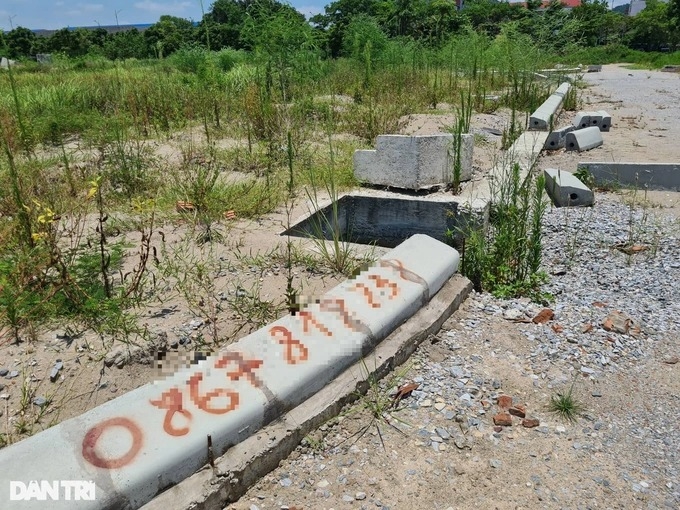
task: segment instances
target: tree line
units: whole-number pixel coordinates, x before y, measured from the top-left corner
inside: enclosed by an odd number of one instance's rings
[[[71,58],[97,54],[108,59],[149,58],[164,58],[183,48],[195,46],[215,50],[230,48],[238,50],[278,49],[282,46],[312,46],[331,58],[363,52],[367,43],[373,46],[370,51],[376,52],[384,41],[394,38],[415,41],[433,47],[440,46],[453,36],[473,31],[494,37],[507,25],[528,36],[537,44],[557,54],[566,53],[576,47],[623,45],[633,49],[648,51],[672,51],[680,46],[680,0],[647,0],[645,9],[634,17],[608,9],[606,0],[583,0],[581,5],[569,10],[556,0],[546,5],[539,0],[528,0],[524,5],[490,0],[468,0],[460,11],[454,0],[336,0],[325,7],[325,12],[307,19],[290,5],[276,0],[216,0],[197,25],[184,18],[165,15],[145,31],[133,29],[111,33],[104,29],[63,28],[47,36],[39,36],[23,26],[0,34],[0,53],[13,59],[32,58],[41,53],[62,54]]]

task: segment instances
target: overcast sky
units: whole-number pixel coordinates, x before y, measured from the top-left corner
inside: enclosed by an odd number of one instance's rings
[[[90,1],[68,0],[0,0],[0,29],[9,30],[13,27],[22,26],[32,29],[55,29],[72,26],[116,25],[116,15],[120,24],[155,23],[163,13],[199,21],[202,17],[201,4],[200,0],[96,0]],[[307,16],[321,12],[328,1],[322,0],[292,0],[291,4]],[[204,10],[209,10],[213,0],[203,0]]]
[[[91,1],[67,0],[0,0],[0,29],[9,30],[13,27],[22,26],[32,29],[55,29],[72,26],[116,25],[116,15],[120,24],[155,23],[163,13],[199,21],[202,17],[201,4],[200,0],[95,0]],[[291,4],[307,16],[321,12],[331,0],[291,0]],[[206,11],[210,9],[213,0],[204,0],[203,4]],[[627,4],[629,0],[614,0],[614,5]]]

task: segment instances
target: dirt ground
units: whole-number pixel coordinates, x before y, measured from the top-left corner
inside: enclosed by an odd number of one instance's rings
[[[464,423],[444,417],[435,407],[446,406],[446,378],[436,379],[442,388],[442,399],[431,406],[408,406],[401,416],[414,426],[374,424],[370,413],[358,406],[310,436],[309,440],[238,502],[226,507],[235,509],[294,508],[316,509],[345,508],[437,509],[458,508],[656,508],[665,504],[664,496],[650,496],[637,458],[635,441],[621,432],[621,442],[604,442],[601,427],[609,427],[608,416],[625,414],[632,420],[644,420],[644,413],[656,405],[653,397],[660,396],[660,405],[677,406],[678,400],[668,400],[667,395],[680,395],[679,365],[660,364],[655,357],[627,372],[615,373],[598,382],[607,399],[583,396],[592,416],[576,425],[564,424],[545,414],[545,404],[553,389],[527,376],[524,370],[531,348],[521,329],[528,326],[489,316],[480,321],[478,304],[484,296],[474,296],[447,322],[439,338],[426,342],[414,357],[408,379],[431,377],[439,368],[432,366],[458,356],[472,375],[483,381],[501,380],[503,392],[516,398],[541,419],[542,430],[516,427],[497,436],[472,431],[469,438]],[[11,442],[80,413],[157,378],[153,347],[180,351],[211,350],[211,325],[200,304],[187,308],[177,296],[145,308],[143,320],[156,344],[142,349],[112,346],[96,337],[61,330],[38,334],[38,341],[0,344],[0,369],[9,370],[0,380],[0,430]],[[605,66],[602,72],[585,75],[588,87],[582,90],[583,109],[607,109],[614,119],[611,131],[603,134],[604,146],[582,154],[559,151],[542,155],[538,166],[575,170],[579,161],[679,161],[680,153],[676,141],[680,135],[680,75],[631,69],[621,66]],[[262,313],[274,314],[283,301],[285,273],[279,251],[285,240],[278,236],[288,220],[282,209],[258,221],[235,221],[224,224],[225,242],[215,249],[214,286],[210,291],[224,297],[225,303],[243,295],[257,295],[264,304]],[[476,176],[491,166],[501,139],[483,128],[503,130],[508,120],[507,111],[474,116]],[[341,280],[320,268],[300,264],[296,268],[296,283],[306,295],[319,295]],[[451,124],[452,113],[440,112],[410,116],[402,132],[412,134],[434,133]],[[219,329],[237,338],[253,329],[258,317],[249,319],[226,306],[214,311]],[[461,448],[444,440],[439,450],[423,446],[423,430],[435,427],[457,428],[463,436]],[[650,192],[646,197],[659,213],[680,215],[680,193]],[[168,245],[182,249],[189,230],[180,225],[164,232]],[[631,466],[629,477],[642,489],[633,491],[617,473],[626,465]],[[479,419],[489,422],[496,406],[492,401]],[[44,410],[32,402],[37,397],[48,398],[52,403]],[[299,219],[307,207],[301,200],[291,217]],[[466,334],[465,324],[479,319],[474,335]],[[58,361],[64,365],[52,382],[49,375]],[[18,430],[18,422],[30,422],[28,430]],[[668,482],[671,493],[680,481]]]

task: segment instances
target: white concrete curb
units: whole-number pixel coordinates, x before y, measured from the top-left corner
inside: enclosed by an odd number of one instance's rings
[[[576,151],[580,152],[592,149],[602,145],[603,143],[603,138],[598,126],[593,126],[567,133],[565,143],[565,151]]]
[[[63,493],[58,500],[47,503],[49,509],[137,509],[168,487],[182,481],[208,462],[208,437],[216,457],[315,393],[399,326],[429,300],[457,270],[460,257],[454,249],[427,236],[417,234],[389,252],[366,272],[341,284],[295,316],[287,316],[263,328],[196,365],[179,371],[168,379],[139,388],[73,419],[67,421],[0,451],[0,466],[12,466],[0,473],[0,501],[10,501],[10,481],[93,481],[96,487],[95,499],[66,500]],[[46,502],[31,499],[10,502],[12,509],[45,509]]]

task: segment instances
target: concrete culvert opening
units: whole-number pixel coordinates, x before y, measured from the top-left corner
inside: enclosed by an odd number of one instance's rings
[[[289,235],[297,237],[333,239],[337,232],[341,241],[362,244],[374,244],[382,247],[393,248],[416,233],[425,234],[443,242],[450,242],[446,235],[447,230],[457,232],[458,204],[451,199],[435,200],[424,197],[394,198],[350,194],[342,197],[336,202],[319,209],[285,231],[280,235]]]

